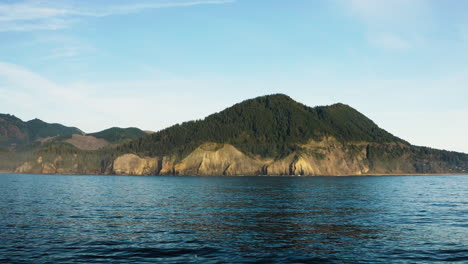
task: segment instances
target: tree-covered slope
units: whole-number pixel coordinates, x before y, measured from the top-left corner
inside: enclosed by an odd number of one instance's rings
[[[114,127],[98,132],[85,135],[81,130],[75,127],[69,127],[55,123],[48,123],[39,119],[35,119],[25,122],[15,116],[7,114],[0,114],[0,146],[5,148],[22,152],[65,142],[72,144],[80,148],[80,144],[76,143],[77,138],[87,144],[92,145],[93,141],[102,141],[108,144],[112,143],[116,144],[147,135],[147,133],[137,128],[122,128]],[[99,149],[104,144],[100,144],[100,147],[92,148],[87,147],[83,149]]]
[[[147,133],[137,128],[122,128],[114,127],[99,132],[88,134],[86,135],[93,136],[99,138],[104,139],[112,143],[128,139],[132,139],[140,137],[147,135]]]
[[[43,138],[59,136],[63,135],[82,134],[82,131],[75,127],[68,127],[60,124],[54,123],[47,123],[39,119],[35,119],[25,122],[28,128],[29,134],[31,140],[35,140],[39,138]]]
[[[343,104],[337,104],[312,108],[296,102],[286,95],[277,94],[254,98],[235,105],[223,111],[209,116],[202,120],[192,121],[176,125],[148,136],[137,139],[121,146],[119,150],[123,152],[133,152],[153,156],[175,154],[180,157],[185,156],[201,144],[206,142],[229,143],[246,153],[275,158],[283,157],[298,149],[300,144],[305,144],[311,139],[319,140],[325,136],[333,137],[341,142],[373,142],[377,143],[392,142],[407,143],[382,129],[369,119],[351,107]]]
[[[75,134],[83,134],[80,130],[74,127],[67,127],[60,124],[52,124],[44,122],[38,119],[36,119],[26,122],[12,115],[4,114],[0,114],[0,146],[11,148],[15,148],[19,146],[24,146],[40,139],[51,137]]]

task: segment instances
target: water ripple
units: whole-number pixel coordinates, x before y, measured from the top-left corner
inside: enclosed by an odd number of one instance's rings
[[[139,177],[40,175],[6,175],[0,175],[0,263],[7,263],[279,263],[468,263],[468,177],[464,176],[332,177]]]

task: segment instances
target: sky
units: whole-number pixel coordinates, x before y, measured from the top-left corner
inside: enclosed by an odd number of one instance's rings
[[[243,100],[268,94],[283,93],[308,106],[327,105],[339,102],[350,105],[373,120],[381,127],[413,144],[468,153],[468,1],[448,0],[177,0],[0,0],[0,113],[10,113],[24,120],[38,118],[48,122],[78,127],[88,133],[115,126],[132,127],[156,131],[180,122],[203,118]]]

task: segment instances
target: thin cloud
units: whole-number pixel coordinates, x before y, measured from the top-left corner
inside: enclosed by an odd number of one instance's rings
[[[79,97],[79,92],[64,88],[57,84],[40,75],[15,64],[0,62],[0,91],[7,91],[13,88],[19,91],[34,92],[40,92],[42,96],[46,98],[49,97],[68,99],[72,100]]]
[[[79,127],[87,132],[92,132],[115,126],[129,127],[136,126],[143,129],[158,130],[180,122],[201,118],[213,112],[221,110],[228,104],[220,100],[210,104],[201,103],[203,95],[198,94],[206,87],[227,87],[227,85],[211,80],[185,80],[181,78],[171,80],[161,79],[157,80],[121,82],[65,84],[56,82],[26,68],[12,63],[0,62],[0,99],[3,113],[11,113],[25,119],[41,118],[49,122],[56,122]],[[147,113],[166,113],[171,112],[170,120],[165,114],[153,115]],[[189,86],[194,90],[187,91],[183,89]],[[226,93],[220,91],[220,95]],[[180,104],[186,106],[181,108]],[[131,91],[127,87],[132,87]]]
[[[4,4],[0,4],[0,32],[13,31],[55,30],[63,29],[68,27],[77,19],[88,17],[101,17],[137,13],[145,10],[152,9],[183,7],[188,7],[200,5],[216,5],[234,3],[236,0],[200,0],[198,1],[183,1],[161,2],[149,1],[131,2],[130,4],[110,5],[99,5],[89,6],[85,5],[81,2],[73,2],[74,6],[58,6],[57,3],[37,1],[27,1],[16,3]]]
[[[22,32],[26,31],[45,30],[60,30],[66,28],[71,24],[71,20],[68,20],[60,18],[51,18],[47,19],[39,20],[17,21],[0,21],[0,32],[7,32],[11,31]]]
[[[153,3],[155,2],[137,3],[133,3],[129,5],[113,6],[101,9],[100,11],[94,12],[83,12],[82,14],[86,16],[92,16],[101,17],[106,16],[127,14],[140,12],[144,10],[151,9],[155,9],[177,7],[188,7],[200,5],[214,5],[234,3],[236,0],[207,0],[205,1],[197,1],[179,2]]]
[[[23,2],[25,3],[3,4],[0,5],[0,21],[23,21],[41,19],[60,16],[69,15],[71,11],[64,9],[60,9],[44,7],[38,6],[33,3]]]
[[[418,20],[422,17],[430,16],[431,10],[430,1],[424,0],[395,0],[387,1],[365,0],[341,0],[350,11],[353,14],[363,21],[370,24],[378,26],[382,26],[382,24],[389,24],[393,25],[398,24],[406,24],[410,21],[413,22]]]
[[[367,29],[367,39],[372,46],[386,50],[404,50],[412,48],[424,42],[421,37],[433,24],[433,6],[431,1],[427,0],[395,0],[387,1],[365,0],[337,0],[347,13],[359,21]],[[405,38],[402,36],[413,36],[410,38]]]
[[[412,46],[411,42],[407,40],[402,38],[401,36],[391,33],[379,33],[381,34],[373,35],[370,37],[370,41],[374,46],[385,49],[392,50],[406,50],[412,48]]]

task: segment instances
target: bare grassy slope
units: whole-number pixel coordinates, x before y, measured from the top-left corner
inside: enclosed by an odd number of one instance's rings
[[[73,134],[71,138],[65,140],[64,142],[70,143],[71,144],[80,149],[87,150],[97,150],[106,146],[110,144],[107,140],[94,137],[95,136],[88,136]]]

